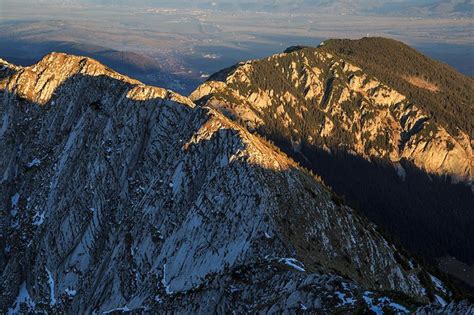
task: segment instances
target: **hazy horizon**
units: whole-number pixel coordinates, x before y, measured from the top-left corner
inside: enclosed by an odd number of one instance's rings
[[[204,1],[159,1],[155,0],[125,1],[93,0],[62,0],[10,1],[0,0],[0,56],[23,65],[31,64],[50,51],[60,51],[90,56],[150,84],[166,84],[170,88],[186,93],[215,71],[244,60],[259,58],[281,52],[289,46],[300,45],[316,46],[323,40],[331,38],[359,38],[367,36],[380,36],[400,40],[468,75],[474,75],[473,65],[467,61],[473,56],[473,1],[400,0],[395,2],[376,0],[342,1],[309,0],[293,1],[286,0]]]

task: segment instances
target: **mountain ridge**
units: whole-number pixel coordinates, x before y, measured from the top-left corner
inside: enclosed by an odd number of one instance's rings
[[[414,260],[396,249],[369,223],[347,206],[333,202],[331,194],[306,171],[277,149],[213,109],[197,107],[187,98],[163,89],[147,86],[111,71],[89,59],[51,53],[38,64],[27,68],[9,66],[1,71],[2,100],[0,110],[3,119],[0,141],[4,147],[0,159],[2,202],[7,214],[2,220],[1,248],[3,253],[0,309],[73,313],[145,311],[149,310],[214,311],[231,310],[273,312],[284,310],[351,310],[356,309],[414,310],[432,301],[431,309],[440,309],[445,306],[436,296],[451,303],[447,307],[471,307],[452,302],[450,290]],[[277,297],[259,288],[264,282],[280,293]],[[397,291],[410,297],[407,301],[385,291]],[[256,295],[262,304],[253,303]]]

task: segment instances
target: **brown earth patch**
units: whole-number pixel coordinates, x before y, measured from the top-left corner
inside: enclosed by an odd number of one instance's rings
[[[403,79],[404,79],[411,84],[417,87],[425,89],[436,93],[440,91],[440,88],[436,85],[428,81],[418,77],[412,76],[404,76]]]

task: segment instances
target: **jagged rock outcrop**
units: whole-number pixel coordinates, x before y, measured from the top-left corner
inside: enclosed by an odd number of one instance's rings
[[[303,142],[329,150],[342,150],[368,159],[382,159],[390,162],[400,170],[400,159],[408,160],[427,173],[450,176],[456,181],[473,182],[473,159],[472,140],[468,131],[458,129],[456,133],[448,132],[446,126],[430,118],[430,114],[415,102],[392,87],[388,86],[338,54],[334,53],[322,46],[318,48],[298,47],[290,49],[285,53],[258,60],[245,62],[215,74],[190,95],[191,99],[199,103],[218,109],[232,119],[242,121],[251,129],[259,129],[271,136],[285,137],[295,143]],[[418,78],[412,82],[430,83]],[[432,93],[444,93],[441,89]]]
[[[2,118],[0,163],[2,212],[0,310],[14,312],[31,310],[74,314],[140,311],[225,312],[274,312],[303,310],[327,312],[332,310],[381,309],[403,312],[413,311],[421,303],[433,302],[438,306],[451,299],[451,293],[442,282],[428,273],[413,259],[390,244],[372,224],[348,207],[336,201],[328,189],[276,148],[211,108],[197,107],[188,99],[167,90],[148,86],[116,73],[91,59],[54,53],[33,66],[24,68],[7,65],[2,70],[0,114]]]

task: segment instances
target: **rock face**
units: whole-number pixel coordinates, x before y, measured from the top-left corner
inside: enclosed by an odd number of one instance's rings
[[[197,107],[188,99],[167,90],[148,86],[114,72],[92,59],[53,53],[31,68],[16,67],[2,61],[0,111],[2,122],[0,131],[1,215],[1,258],[0,311],[13,313],[30,310],[71,313],[88,313],[171,310],[184,312],[247,311],[279,312],[283,310],[332,310],[377,309],[405,311],[414,310],[416,303],[435,302],[427,308],[441,307],[439,301],[450,300],[451,293],[412,258],[395,248],[368,222],[347,206],[334,201],[330,192],[312,176],[276,148],[211,108]],[[409,297],[408,302],[399,303],[400,294]]]
[[[250,129],[263,129],[265,134],[291,139],[294,144],[302,142],[328,150],[343,150],[367,159],[383,159],[398,167],[398,162],[404,159],[430,174],[451,176],[454,181],[473,182],[473,159],[472,140],[467,130],[459,130],[455,134],[449,133],[443,125],[431,119],[429,113],[421,108],[412,100],[339,56],[322,48],[296,47],[283,54],[276,55],[260,60],[245,62],[216,74],[191,94],[191,100],[218,109],[229,117],[244,122]],[[439,90],[432,93],[443,93]]]

